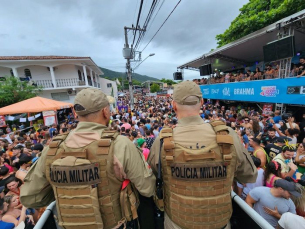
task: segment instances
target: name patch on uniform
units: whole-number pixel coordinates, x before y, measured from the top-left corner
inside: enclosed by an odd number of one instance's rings
[[[99,163],[95,163],[93,164],[88,165],[72,166],[54,166],[50,168],[50,181],[56,185],[66,186],[67,185],[91,185],[96,184],[101,182]]]
[[[198,165],[200,164],[192,164],[178,163],[174,163],[172,164],[171,165],[171,176],[176,179],[183,180],[193,181],[194,180],[222,180],[226,179],[227,175],[227,166],[223,163],[213,163]]]

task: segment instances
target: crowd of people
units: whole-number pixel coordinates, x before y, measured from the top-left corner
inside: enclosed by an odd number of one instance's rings
[[[207,123],[213,120],[221,120],[237,132],[241,142],[251,155],[259,173],[255,183],[235,183],[233,190],[274,227],[279,222],[283,225],[288,221],[300,222],[299,216],[305,217],[305,195],[304,191],[305,179],[305,123],[305,112],[302,119],[297,122],[291,114],[280,114],[279,110],[264,116],[252,107],[232,106],[228,107],[210,103],[205,103],[201,108],[199,115]],[[9,126],[4,130],[0,130],[0,191],[1,195],[0,202],[0,228],[4,228],[1,223],[14,227],[23,221],[32,225],[39,219],[40,209],[28,209],[20,204],[19,200],[20,188],[27,173],[32,164],[38,159],[43,149],[50,144],[52,138],[58,134],[68,133],[74,130],[78,124],[77,120],[68,120],[60,125],[40,126],[38,130],[30,129],[26,132],[17,130],[13,131]],[[131,141],[141,149],[146,161],[153,143],[164,126],[174,128],[178,124],[178,118],[172,108],[172,97],[160,97],[138,96],[134,110],[124,111],[113,110],[109,128],[117,131]],[[128,104],[128,96],[120,98],[120,102]],[[301,223],[305,224],[304,218]]]
[[[68,120],[60,125],[44,126],[40,125],[39,129],[30,128],[27,130],[21,130],[25,126],[20,126],[17,130],[17,126],[13,124],[12,126],[7,125],[6,130],[0,129],[0,220],[0,228],[13,228],[24,222],[26,227],[24,228],[33,228],[44,209],[29,209],[22,205],[19,200],[20,192],[20,187],[23,183],[25,177],[32,164],[38,159],[45,147],[49,145],[55,135],[72,131],[76,126],[78,121]]]
[[[280,77],[279,70],[279,65],[273,66],[269,64],[264,70],[262,70],[258,67],[257,66],[254,72],[249,70],[245,71],[241,71],[241,70],[233,72],[227,73],[217,72],[216,75],[212,76],[209,78],[196,79],[195,82],[200,85],[209,84],[223,83],[248,81],[268,79],[275,79]],[[305,75],[305,58],[301,56],[299,64],[291,64],[291,70],[289,76],[290,77],[300,77]]]

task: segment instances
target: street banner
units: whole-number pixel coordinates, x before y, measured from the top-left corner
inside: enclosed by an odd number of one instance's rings
[[[268,80],[262,80],[242,82],[226,83],[222,83],[207,85],[200,85],[200,90],[201,88],[203,98],[208,99],[214,99],[234,101],[259,102],[257,103],[278,103],[300,105],[305,105],[305,77],[301,77],[299,78],[291,78]]]

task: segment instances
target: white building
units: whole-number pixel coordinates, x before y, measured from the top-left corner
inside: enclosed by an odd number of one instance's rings
[[[81,89],[88,88],[98,88],[108,95],[113,94],[116,99],[117,95],[117,85],[115,81],[108,80],[100,77],[103,73],[90,57],[53,56],[0,56],[0,77],[9,76],[19,77],[21,80],[34,82],[33,83],[43,87],[43,90],[40,96],[51,99],[73,103],[75,96]]]

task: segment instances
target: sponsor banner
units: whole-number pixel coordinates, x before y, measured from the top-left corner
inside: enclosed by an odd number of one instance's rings
[[[208,99],[218,99],[222,100],[243,101],[253,102],[274,103],[279,103],[301,105],[305,105],[305,76],[300,78],[292,78],[280,79],[268,80],[250,81],[244,82],[228,83],[205,85],[200,85],[201,90],[203,95],[203,98]]]

